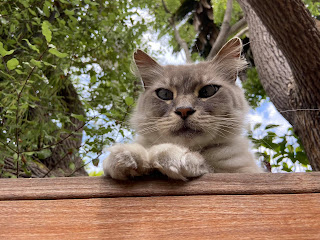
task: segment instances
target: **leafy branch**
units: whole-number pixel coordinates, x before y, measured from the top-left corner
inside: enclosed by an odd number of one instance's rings
[[[187,63],[191,63],[192,62],[191,55],[189,51],[188,45],[187,44],[181,37],[179,33],[179,30],[177,29],[175,20],[174,16],[170,11],[166,5],[165,2],[165,0],[162,0],[162,4],[164,9],[166,13],[171,14],[171,16],[168,20],[174,31],[174,35],[176,40],[179,45],[183,50],[185,54]]]
[[[16,149],[17,157],[17,170],[16,175],[18,179],[19,177],[19,165],[20,153],[19,142],[20,142],[18,125],[19,121],[19,114],[20,102],[22,95],[23,91],[29,80],[32,74],[37,67],[36,64],[31,70],[25,80],[20,91],[17,96],[17,100],[16,115],[16,126],[15,130],[16,140],[17,151]],[[41,60],[48,49],[49,47],[48,45],[46,48],[36,61],[41,61]]]

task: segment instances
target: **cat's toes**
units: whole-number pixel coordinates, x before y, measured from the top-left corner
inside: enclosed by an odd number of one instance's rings
[[[164,144],[154,148],[149,151],[150,157],[152,160],[153,167],[158,170],[163,174],[168,176],[169,178],[182,180],[186,181],[188,178],[197,177],[209,172],[207,167],[203,158],[200,154],[195,152],[191,152],[187,149],[172,145]]]
[[[181,169],[176,166],[165,164],[158,162],[154,162],[153,167],[158,170],[163,174],[167,176],[172,179],[183,180],[183,181],[187,181],[187,178],[181,173]]]
[[[114,147],[110,148],[110,155],[104,160],[103,164],[103,168],[106,175],[119,180],[126,180],[129,178],[142,175],[147,171],[146,165],[147,159],[147,154],[145,149],[139,149],[139,146],[131,146],[119,145]],[[136,152],[135,150],[141,150]]]
[[[210,172],[214,172],[212,168],[211,170],[208,165],[206,163],[204,159],[199,152],[190,152],[186,154],[184,158],[184,166],[183,170],[185,171],[185,175],[189,177],[197,177]]]
[[[129,151],[125,151],[118,153],[114,154],[110,153],[109,159],[104,160],[107,162],[109,162],[108,167],[108,173],[112,178],[121,180],[125,180],[131,177],[138,175],[137,170],[137,164],[135,160],[133,158]]]

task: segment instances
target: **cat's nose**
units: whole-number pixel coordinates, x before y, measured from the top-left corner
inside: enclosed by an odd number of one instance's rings
[[[176,109],[175,112],[178,115],[183,119],[184,119],[184,120],[195,112],[195,110],[191,107],[180,107]]]

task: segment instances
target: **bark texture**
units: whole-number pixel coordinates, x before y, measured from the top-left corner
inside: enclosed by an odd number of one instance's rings
[[[247,0],[238,0],[245,13],[249,28],[251,44],[256,66],[263,86],[271,100],[279,111],[292,125],[295,131],[301,140],[306,152],[313,170],[320,171],[320,148],[319,144],[320,136],[320,45],[320,32],[317,30],[315,21],[304,5],[300,0],[288,0],[284,1],[270,0],[261,1]]]

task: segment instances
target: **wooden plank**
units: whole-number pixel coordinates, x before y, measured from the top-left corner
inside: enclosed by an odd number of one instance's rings
[[[126,181],[116,181],[108,178],[100,177],[58,178],[34,179],[0,179],[0,200],[42,199],[58,199],[112,197],[143,196],[163,196],[168,195],[172,196],[189,195],[233,194],[244,194],[309,193],[320,193],[320,172],[314,172],[310,173],[281,173],[274,174],[270,173],[254,174],[208,174],[199,178],[186,182],[169,180],[162,177],[154,177],[138,178],[134,180]]]
[[[310,239],[320,239],[320,194],[281,194],[259,195],[231,195],[185,196],[118,198],[74,199],[54,200],[40,200],[0,201],[0,239],[38,239],[132,239],[242,239]]]

